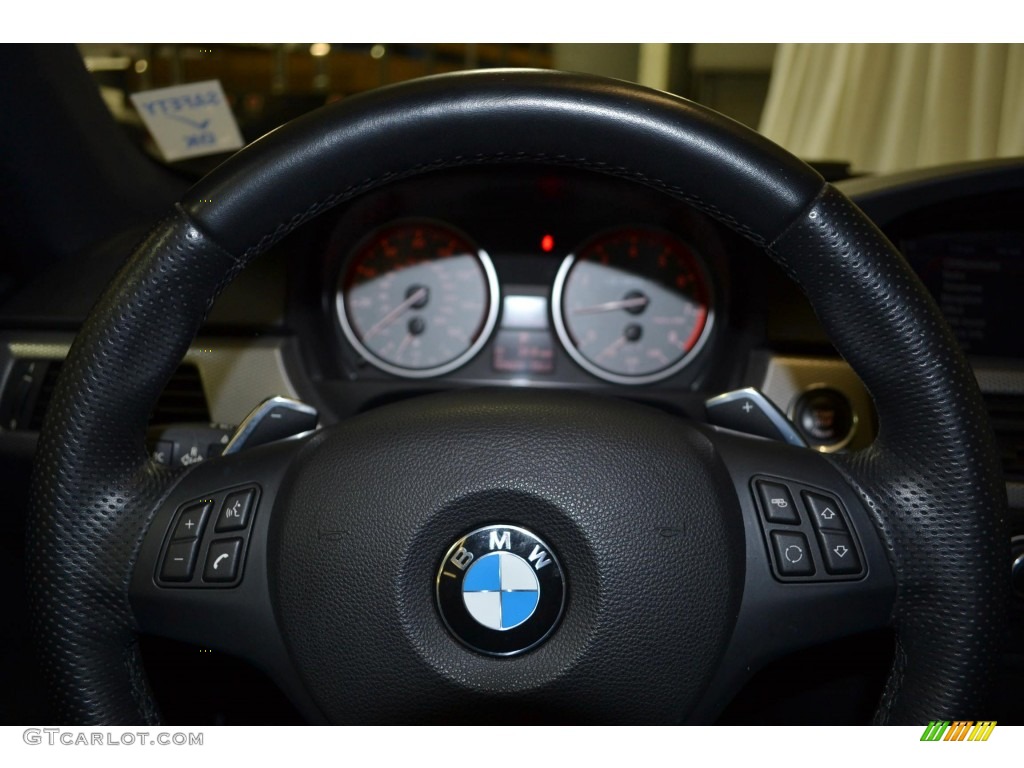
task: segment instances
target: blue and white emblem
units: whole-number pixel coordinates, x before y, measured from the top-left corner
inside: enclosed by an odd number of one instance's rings
[[[565,599],[565,582],[561,567],[549,546],[529,531],[515,526],[494,525],[472,531],[453,545],[442,561],[437,578],[437,597],[439,610],[446,625],[458,640],[477,651],[492,655],[513,655],[533,648],[551,634],[561,617]]]
[[[538,605],[540,594],[540,583],[531,566],[523,559],[517,555],[506,552],[492,552],[482,557],[470,566],[462,580],[462,593],[466,608],[474,619],[487,628],[502,631],[508,630],[520,625],[531,617]]]

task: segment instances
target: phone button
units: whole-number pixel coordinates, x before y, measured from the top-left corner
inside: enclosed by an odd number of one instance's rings
[[[209,545],[203,576],[204,582],[233,582],[238,575],[239,555],[241,551],[242,539],[216,539]]]

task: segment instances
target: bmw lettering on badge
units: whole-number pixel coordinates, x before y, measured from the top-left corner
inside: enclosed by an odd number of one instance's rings
[[[560,620],[565,602],[566,588],[564,575],[558,560],[550,547],[529,531],[513,526],[492,525],[475,530],[453,544],[442,561],[437,578],[437,600],[442,619],[454,636],[470,648],[489,655],[509,656],[529,650],[550,636]]]

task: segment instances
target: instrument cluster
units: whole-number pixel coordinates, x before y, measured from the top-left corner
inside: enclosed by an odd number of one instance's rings
[[[375,228],[340,254],[332,304],[339,329],[362,363],[391,376],[419,380],[455,374],[473,365],[479,372],[482,357],[495,377],[541,380],[554,374],[557,360],[567,360],[581,374],[619,385],[644,385],[664,381],[688,368],[710,340],[716,322],[715,292],[708,261],[691,241],[658,224],[633,222],[598,230],[559,251],[551,234],[539,236],[532,261],[515,262],[514,254],[490,254],[469,233],[439,218],[410,217],[391,220]]]

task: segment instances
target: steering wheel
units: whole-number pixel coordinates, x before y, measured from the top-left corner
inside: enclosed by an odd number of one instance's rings
[[[881,724],[982,717],[1004,608],[1005,494],[994,443],[973,374],[935,305],[897,251],[851,202],[800,161],[738,124],[682,99],[626,83],[549,71],[490,71],[427,78],[365,94],[311,113],[249,145],[198,183],[146,237],[95,307],[68,354],[38,443],[28,541],[34,631],[61,719],[84,723],[152,723],[159,719],[139,657],[138,634],[160,634],[233,653],[263,668],[312,722],[507,721],[511,701],[537,721],[698,722],[712,720],[751,672],[784,653],[872,628],[893,627],[898,649],[875,720]],[[830,456],[691,422],[639,405],[604,398],[493,391],[435,395],[385,406],[298,440],[279,442],[179,469],[156,465],[144,449],[147,416],[220,291],[246,264],[294,229],[329,208],[391,181],[446,168],[511,163],[552,164],[622,177],[683,200],[757,243],[802,287],[835,346],[862,378],[877,406],[880,429],[872,447],[848,456]],[[525,620],[514,628],[466,608],[472,600],[503,600],[515,573]]]

